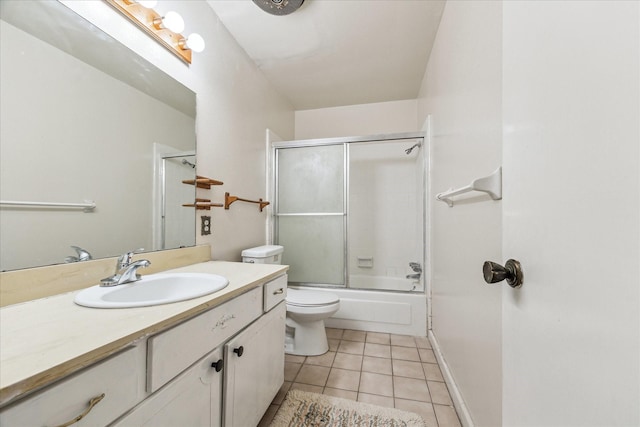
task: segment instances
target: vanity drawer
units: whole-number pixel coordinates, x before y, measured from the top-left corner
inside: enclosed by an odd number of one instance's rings
[[[156,336],[149,338],[148,345],[147,390],[151,392],[155,391],[188,367],[259,317],[262,313],[263,292],[262,287],[258,287],[225,303]]]
[[[0,426],[57,426],[69,422],[87,410],[91,400],[104,394],[103,398],[78,422],[74,426],[89,426],[106,425],[137,404],[144,396],[144,346],[135,346],[53,385],[0,411]]]
[[[286,274],[269,282],[264,285],[264,313],[270,310],[286,298],[288,276]]]

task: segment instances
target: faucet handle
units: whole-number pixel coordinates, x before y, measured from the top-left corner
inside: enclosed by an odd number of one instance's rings
[[[127,252],[123,254],[119,257],[117,262],[119,268],[123,268],[131,264],[133,256],[135,253],[139,253],[145,250],[143,249],[145,248],[139,248],[132,251]]]
[[[131,283],[141,279],[141,275],[137,273],[138,268],[143,267],[147,267],[152,263],[146,259],[142,259],[134,262],[129,265],[125,271],[118,280],[117,284],[122,284]]]

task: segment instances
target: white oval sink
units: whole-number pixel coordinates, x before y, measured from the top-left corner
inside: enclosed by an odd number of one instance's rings
[[[143,276],[140,280],[132,283],[110,287],[102,287],[98,285],[83,290],[76,295],[74,302],[79,305],[95,308],[125,308],[151,306],[187,300],[211,294],[225,288],[229,282],[225,277],[214,274],[196,273],[160,273]]]

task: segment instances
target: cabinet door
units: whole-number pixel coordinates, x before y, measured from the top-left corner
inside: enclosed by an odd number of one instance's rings
[[[224,426],[244,427],[257,425],[280,388],[284,381],[284,345],[286,304],[282,302],[229,341],[225,346],[225,375]]]
[[[145,426],[154,427],[164,427],[187,426],[191,427],[208,426],[221,427],[221,403],[222,379],[223,371],[217,372],[213,365],[222,358],[222,346],[201,359],[172,381],[167,384],[139,405],[127,415],[113,425],[120,427],[128,426],[137,427]]]

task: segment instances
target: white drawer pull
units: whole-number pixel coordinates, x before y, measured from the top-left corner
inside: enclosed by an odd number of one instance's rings
[[[285,293],[284,292],[284,288],[280,288],[277,290],[273,291],[273,295],[277,295]]]
[[[96,405],[105,397],[105,393],[93,398],[89,401],[89,407],[82,413],[73,419],[67,422],[55,427],[67,427],[78,422],[88,414],[93,408]]]

